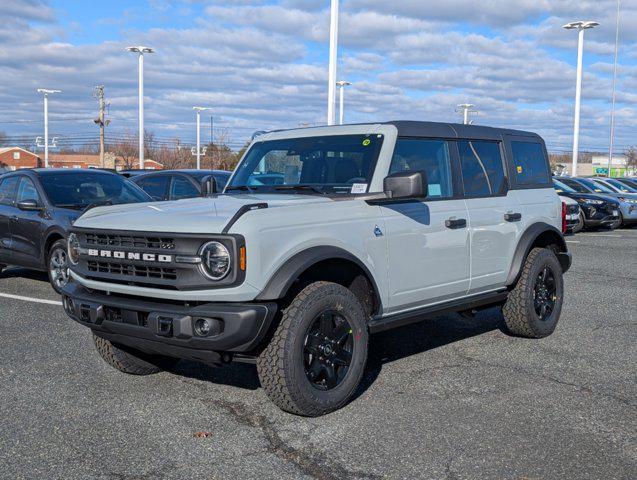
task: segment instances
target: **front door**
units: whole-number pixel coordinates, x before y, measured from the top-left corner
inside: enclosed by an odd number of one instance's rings
[[[402,311],[455,298],[467,293],[470,281],[470,254],[468,217],[465,202],[459,195],[459,189],[450,154],[452,145],[444,139],[398,138],[389,173],[404,171],[425,171],[428,183],[428,196],[421,201],[399,202],[381,205],[381,209],[385,222],[388,247],[389,296],[387,313]]]
[[[41,261],[41,232],[43,220],[42,215],[42,211],[25,211],[19,210],[17,206],[18,202],[26,200],[35,200],[39,205],[43,205],[41,198],[32,180],[25,176],[21,176],[17,191],[16,199],[14,209],[14,216],[10,223],[12,246],[15,254],[21,265],[39,265]]]

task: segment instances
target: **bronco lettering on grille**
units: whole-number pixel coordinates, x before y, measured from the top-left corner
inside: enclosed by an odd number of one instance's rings
[[[122,259],[133,260],[142,260],[147,262],[170,263],[172,262],[172,255],[166,255],[150,253],[145,253],[129,252],[95,249],[87,249],[87,254],[89,257]]]

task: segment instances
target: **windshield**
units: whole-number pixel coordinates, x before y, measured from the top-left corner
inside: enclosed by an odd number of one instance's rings
[[[383,140],[383,135],[342,135],[338,136],[321,136],[267,141],[256,143],[245,156],[225,191],[254,191],[270,193],[288,190],[292,192],[337,193],[366,193],[370,182]]]
[[[637,189],[631,187],[615,179],[607,179],[606,181],[613,186],[618,190],[625,193],[637,193]]]
[[[40,174],[41,183],[51,203],[57,207],[82,209],[92,205],[134,203],[153,201],[148,195],[129,181],[119,175],[100,172],[82,172],[74,171],[72,172],[44,172]]]
[[[568,178],[560,178],[559,182],[571,188],[572,191],[580,193],[593,193],[592,189],[591,189],[575,180]]]
[[[554,179],[553,178],[553,182],[555,190],[559,193],[563,192],[576,193],[576,192],[577,191],[558,180]]]
[[[590,179],[588,179],[582,178],[584,179],[579,179],[579,181],[587,186],[591,189],[596,193],[615,193],[612,189],[602,184]]]

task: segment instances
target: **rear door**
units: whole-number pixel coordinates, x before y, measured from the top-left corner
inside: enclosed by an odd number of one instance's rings
[[[387,313],[406,310],[459,297],[466,294],[470,280],[469,233],[466,206],[460,192],[461,186],[458,181],[457,164],[453,142],[444,139],[398,138],[389,173],[405,171],[423,171],[427,174],[429,194],[426,199],[382,204],[380,208],[385,222],[388,248],[389,297]]]
[[[0,180],[0,259],[6,261],[10,260],[12,247],[11,241],[10,222],[14,213],[14,206],[15,195],[19,179],[17,176],[11,176]]]
[[[514,193],[509,191],[503,152],[502,142],[491,140],[462,140],[457,141],[465,195],[469,218],[471,242],[471,278],[470,293],[478,293],[499,288],[503,286],[508,275],[513,253],[522,229],[522,211]]]

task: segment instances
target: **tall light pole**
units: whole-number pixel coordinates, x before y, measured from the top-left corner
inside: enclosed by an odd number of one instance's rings
[[[577,177],[577,170],[579,139],[580,115],[581,90],[582,76],[583,49],[584,33],[585,30],[593,28],[600,24],[593,21],[575,21],[562,26],[567,30],[578,29],[578,48],[577,69],[576,90],[574,124],[572,170],[573,168],[572,175]]]
[[[49,164],[48,153],[49,148],[48,131],[48,95],[51,94],[61,93],[61,90],[55,90],[39,88],[36,92],[43,94],[44,98],[44,141],[45,163],[45,168],[48,168]]]
[[[615,114],[616,92],[616,83],[618,60],[619,34],[620,26],[620,0],[617,0],[616,27],[615,46],[614,55],[613,78],[612,83],[611,106],[610,133],[608,168],[608,177],[611,177],[612,160],[613,156],[614,142],[614,120]]]
[[[457,105],[457,110],[455,110],[463,113],[463,124],[470,124],[469,117],[469,113],[477,113],[477,111],[473,110],[470,109],[476,106],[475,105],[466,103],[464,104]]]
[[[193,108],[196,112],[196,152],[194,152],[196,156],[196,167],[198,171],[201,167],[200,156],[205,153],[205,148],[202,154],[200,143],[200,117],[201,111],[212,110],[211,108],[205,107],[194,106]]]
[[[339,0],[331,0],[330,34],[329,61],[328,86],[328,92],[327,125],[335,125],[335,102],[337,70],[338,31]]]
[[[344,119],[344,88],[351,85],[351,82],[344,81],[340,81],[335,84],[339,87],[339,102],[340,106],[339,115],[339,125],[343,125]]]
[[[143,91],[143,77],[144,57],[144,53],[155,53],[153,48],[142,46],[131,46],[126,48],[126,51],[138,53],[138,79],[139,91],[138,95],[139,111],[139,168],[144,170],[144,107],[143,100],[144,96]]]

